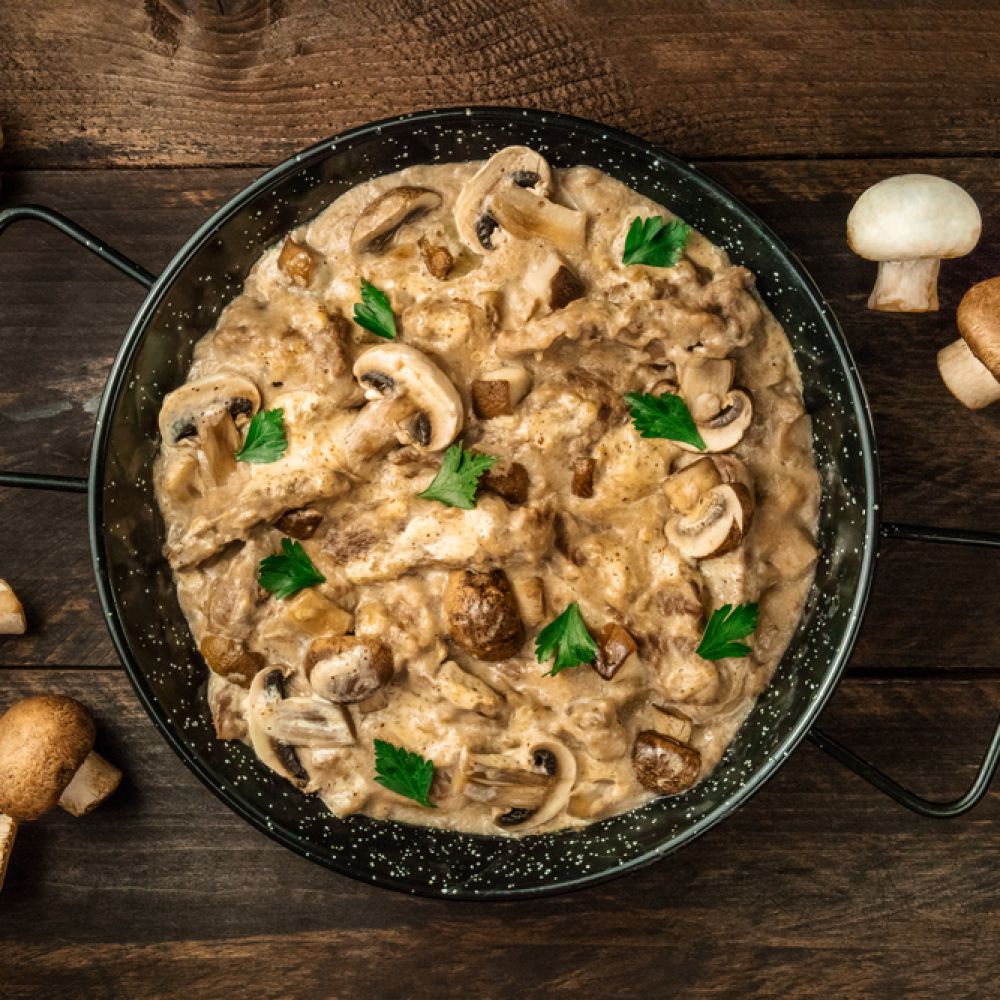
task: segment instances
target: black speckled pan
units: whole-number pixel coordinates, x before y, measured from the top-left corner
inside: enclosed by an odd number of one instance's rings
[[[112,637],[139,698],[167,742],[211,790],[249,822],[303,856],[354,878],[408,892],[452,898],[514,898],[551,893],[594,883],[648,864],[690,841],[733,812],[764,784],[806,735],[902,803],[932,817],[954,815],[971,808],[985,792],[1000,757],[1000,726],[970,791],[952,803],[931,803],[916,796],[811,727],[841,675],[858,633],[870,589],[879,534],[1000,548],[1000,537],[879,524],[877,455],[866,399],[841,332],[809,276],[773,233],[717,184],[666,153],[622,132],[569,116],[511,109],[455,109],[414,114],[354,129],[304,151],[256,181],[208,220],[187,242],[157,279],[63,217],[31,205],[0,212],[0,231],[16,220],[34,218],[55,226],[149,288],[113,365],[97,418],[89,481],[0,472],[0,485],[89,491],[91,543],[98,587]],[[557,166],[591,164],[676,212],[757,274],[759,291],[787,332],[801,368],[823,487],[819,544],[822,555],[800,625],[773,680],[710,778],[691,791],[570,832],[511,839],[466,835],[358,817],[338,821],[314,798],[304,796],[268,771],[245,747],[216,741],[202,690],[205,672],[176,600],[168,568],[161,555],[163,528],[151,487],[151,467],[157,447],[157,413],[165,393],[182,383],[196,341],[210,328],[262,250],[357,183],[417,163],[480,159],[511,143],[531,145]]]

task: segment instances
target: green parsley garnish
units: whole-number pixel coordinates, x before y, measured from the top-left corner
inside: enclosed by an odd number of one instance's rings
[[[688,241],[691,231],[690,227],[676,218],[668,222],[658,215],[644,220],[637,216],[632,222],[627,233],[622,261],[626,265],[639,264],[667,268],[675,266],[680,259]]]
[[[360,285],[362,302],[354,304],[354,322],[380,337],[391,340],[396,339],[397,333],[395,319],[389,298],[384,292],[361,277]]]
[[[417,496],[421,498],[438,501],[446,505],[466,509],[473,509],[475,505],[475,495],[480,477],[498,461],[498,457],[487,454],[476,454],[466,451],[461,442],[456,442],[445,451],[440,470],[426,489]]]
[[[258,581],[261,587],[278,598],[285,599],[306,588],[325,582],[326,578],[315,567],[300,542],[284,537],[281,541],[282,553],[265,557],[259,564]]]
[[[284,454],[288,446],[284,425],[282,408],[260,411],[254,415],[248,427],[243,445],[235,454],[236,460],[255,464],[268,464],[279,460]]]
[[[427,760],[418,754],[379,739],[374,739],[376,776],[375,781],[387,789],[410,799],[427,808],[437,808],[429,799],[429,793],[433,779],[435,767],[433,761]]]
[[[573,602],[560,615],[541,630],[536,639],[536,656],[539,663],[543,663],[554,656],[555,662],[545,676],[554,676],[565,669],[592,662],[597,654],[597,645],[587,629],[577,604]]]
[[[746,603],[735,606],[725,604],[713,612],[696,653],[706,660],[716,660],[728,657],[745,657],[752,651],[748,645],[734,641],[750,635],[757,627],[759,616],[759,608],[757,603]]]
[[[626,393],[625,399],[629,407],[634,426],[643,438],[664,438],[685,443],[703,451],[706,446],[684,400],[677,394],[665,393],[657,397],[650,394]]]

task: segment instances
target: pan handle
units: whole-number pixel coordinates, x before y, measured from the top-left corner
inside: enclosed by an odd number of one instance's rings
[[[82,227],[55,211],[40,206],[24,205],[0,211],[0,234],[13,223],[26,220],[40,221],[58,230],[146,288],[150,288],[155,280],[155,276],[130,260]],[[88,485],[85,478],[9,472],[0,471],[0,486],[6,486],[80,493],[87,493]]]
[[[988,747],[972,783],[966,792],[957,798],[944,802],[927,799],[906,788],[815,726],[808,735],[813,743],[900,804],[925,817],[944,819],[956,817],[970,811],[986,794],[1000,762],[1000,718],[998,718]],[[932,543],[950,544],[984,548],[1000,549],[1000,534],[892,523],[884,523],[881,528],[881,536],[886,539],[902,539]]]

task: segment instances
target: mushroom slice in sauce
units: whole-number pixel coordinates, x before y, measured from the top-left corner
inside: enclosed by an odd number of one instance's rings
[[[590,666],[605,680],[612,680],[631,655],[637,651],[637,644],[631,634],[621,625],[615,622],[608,622],[597,635],[597,653]]]
[[[388,647],[378,640],[346,635],[321,637],[311,644],[306,654],[305,665],[310,684],[316,693],[329,701],[348,704],[362,701],[370,697],[391,680],[394,670],[393,657]]]
[[[457,570],[449,575],[444,594],[443,604],[452,640],[461,648],[481,659],[493,661],[503,660],[515,655],[525,641],[525,633],[514,593],[506,574],[500,568],[485,572]]]
[[[681,369],[679,377],[680,390],[705,445],[705,452],[726,452],[739,444],[753,420],[753,404],[749,393],[742,389],[732,389],[731,385],[735,372],[735,364],[732,360],[701,357],[692,357]],[[682,448],[689,451],[699,451],[695,446],[679,442]]]
[[[504,231],[517,238],[525,239],[540,238],[564,250],[579,252],[584,248],[587,218],[584,213],[558,204],[515,185],[498,192],[489,202],[489,213]],[[563,305],[582,295],[582,289],[572,273],[565,269],[566,273],[559,277],[559,292],[552,297],[565,299]]]
[[[673,474],[664,484],[664,491],[672,506],[683,514],[691,513],[699,504],[706,493],[713,488],[722,484],[722,478],[712,458],[702,457]]]
[[[596,461],[591,458],[579,458],[574,461],[571,488],[573,495],[582,498],[592,498],[594,494],[594,478],[596,470]]]
[[[309,285],[312,277],[314,266],[314,259],[311,251],[288,236],[284,243],[278,257],[277,266],[283,272],[297,285],[305,287]]]
[[[202,639],[198,650],[212,671],[240,687],[248,688],[255,676],[265,664],[261,655],[248,650],[243,642],[219,635],[209,634]]]
[[[462,751],[454,788],[472,800],[492,806],[494,823],[508,831],[521,831],[538,827],[552,819],[565,809],[576,779],[577,767],[575,757],[562,742],[549,738],[534,742],[528,749],[528,766],[524,765],[516,756],[504,754],[478,754]]]
[[[645,788],[663,795],[679,794],[692,786],[697,780],[701,766],[701,757],[697,750],[652,730],[646,730],[637,735],[632,754],[633,769],[639,781]]]
[[[306,540],[312,537],[323,520],[323,514],[316,509],[307,507],[285,511],[277,521],[274,526],[284,534],[299,540]]]
[[[451,443],[463,425],[463,407],[461,398],[451,381],[424,353],[409,345],[394,342],[374,346],[364,351],[355,363],[353,370],[356,379],[365,389],[369,402],[361,410],[345,436],[344,451],[349,466],[388,450],[394,441],[426,452],[439,451]]]
[[[454,661],[446,660],[440,667],[433,680],[434,686],[439,694],[461,710],[475,712],[487,718],[495,718],[501,713],[504,701],[500,695],[479,678],[463,669]]]
[[[418,242],[421,258],[427,270],[431,275],[439,280],[443,280],[447,278],[454,264],[454,258],[447,246],[431,243],[426,236],[421,236]]]
[[[235,454],[240,444],[240,429],[247,424],[260,407],[260,394],[253,382],[243,376],[233,373],[221,373],[189,382],[166,396],[159,415],[159,427],[165,455],[181,450],[196,450],[199,457],[199,468],[204,486],[220,486],[236,468]]]
[[[379,253],[384,250],[402,226],[412,222],[440,205],[442,200],[438,193],[424,188],[408,186],[401,186],[389,190],[367,205],[358,218],[352,231],[350,241],[354,254]]]
[[[524,504],[528,499],[530,484],[530,478],[526,468],[519,463],[514,462],[500,467],[494,467],[486,471],[480,482],[480,488],[489,492],[494,493],[513,505]]]
[[[675,516],[665,526],[666,538],[688,559],[706,559],[722,555],[734,549],[740,544],[749,528],[752,514],[752,504],[748,491],[740,484],[723,484],[710,489],[695,508],[688,513]]]

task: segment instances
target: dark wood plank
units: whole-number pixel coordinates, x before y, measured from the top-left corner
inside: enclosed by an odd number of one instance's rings
[[[123,677],[113,672],[9,671],[0,675],[5,701],[50,687],[91,703],[101,725],[100,746],[128,775],[121,791],[100,810],[82,821],[55,814],[21,831],[0,910],[0,967],[5,998],[33,995],[207,997],[241,995],[250,980],[260,996],[658,996],[670,994],[701,996],[923,996],[926,983],[947,983],[950,996],[992,996],[1000,922],[995,856],[1000,830],[1000,793],[995,790],[971,816],[943,824],[921,819],[895,805],[807,745],[747,807],[677,855],[633,876],[568,896],[519,904],[450,904],[409,898],[351,882],[297,858],[250,829],[198,784],[155,734]],[[952,795],[969,779],[1000,696],[1000,683],[847,681],[823,719],[829,728],[929,794]]]
[[[66,1],[46,4],[6,3],[0,6],[0,85],[9,140],[5,161],[14,166],[203,165],[270,163],[347,126],[413,109],[471,103],[522,105],[583,114],[664,142],[687,158],[992,153],[1000,148],[988,102],[1000,86],[1000,65],[994,56],[1000,31],[1000,10],[990,3],[833,3],[818,0],[776,6],[759,0],[697,0],[555,3],[544,0],[385,0],[377,4],[330,4],[317,0],[97,0],[83,4]]]
[[[892,518],[970,528],[1000,527],[1000,489],[991,457],[1000,452],[1000,406],[973,415],[956,404],[940,383],[933,360],[937,349],[954,337],[954,307],[967,285],[1000,270],[1000,259],[988,240],[969,257],[944,264],[941,283],[942,310],[934,316],[904,317],[873,314],[863,306],[875,267],[849,253],[843,235],[844,220],[855,195],[873,180],[893,171],[934,169],[964,184],[982,204],[986,234],[1000,230],[1000,187],[992,160],[949,160],[871,164],[857,161],[708,164],[705,169],[742,197],[778,230],[817,278],[843,324],[872,400],[883,461],[886,513]],[[38,225],[25,223],[0,240],[0,356],[5,360],[0,389],[0,467],[83,475],[86,467],[93,413],[106,369],[142,293],[128,281]],[[894,543],[886,547],[873,608],[856,662],[875,667],[950,666],[977,668],[1000,664],[1000,633],[980,627],[984,609],[998,606],[1000,583],[994,555]],[[27,601],[33,627],[29,638],[0,643],[0,664],[112,665],[116,661],[100,620],[86,551],[84,502],[80,497],[30,495],[0,489],[0,523],[18,526],[0,543],[0,575],[7,576]],[[11,175],[6,191],[10,201],[43,201],[68,213],[151,269],[161,267],[190,231],[214,208],[257,174],[253,169],[169,171],[31,172]]]

